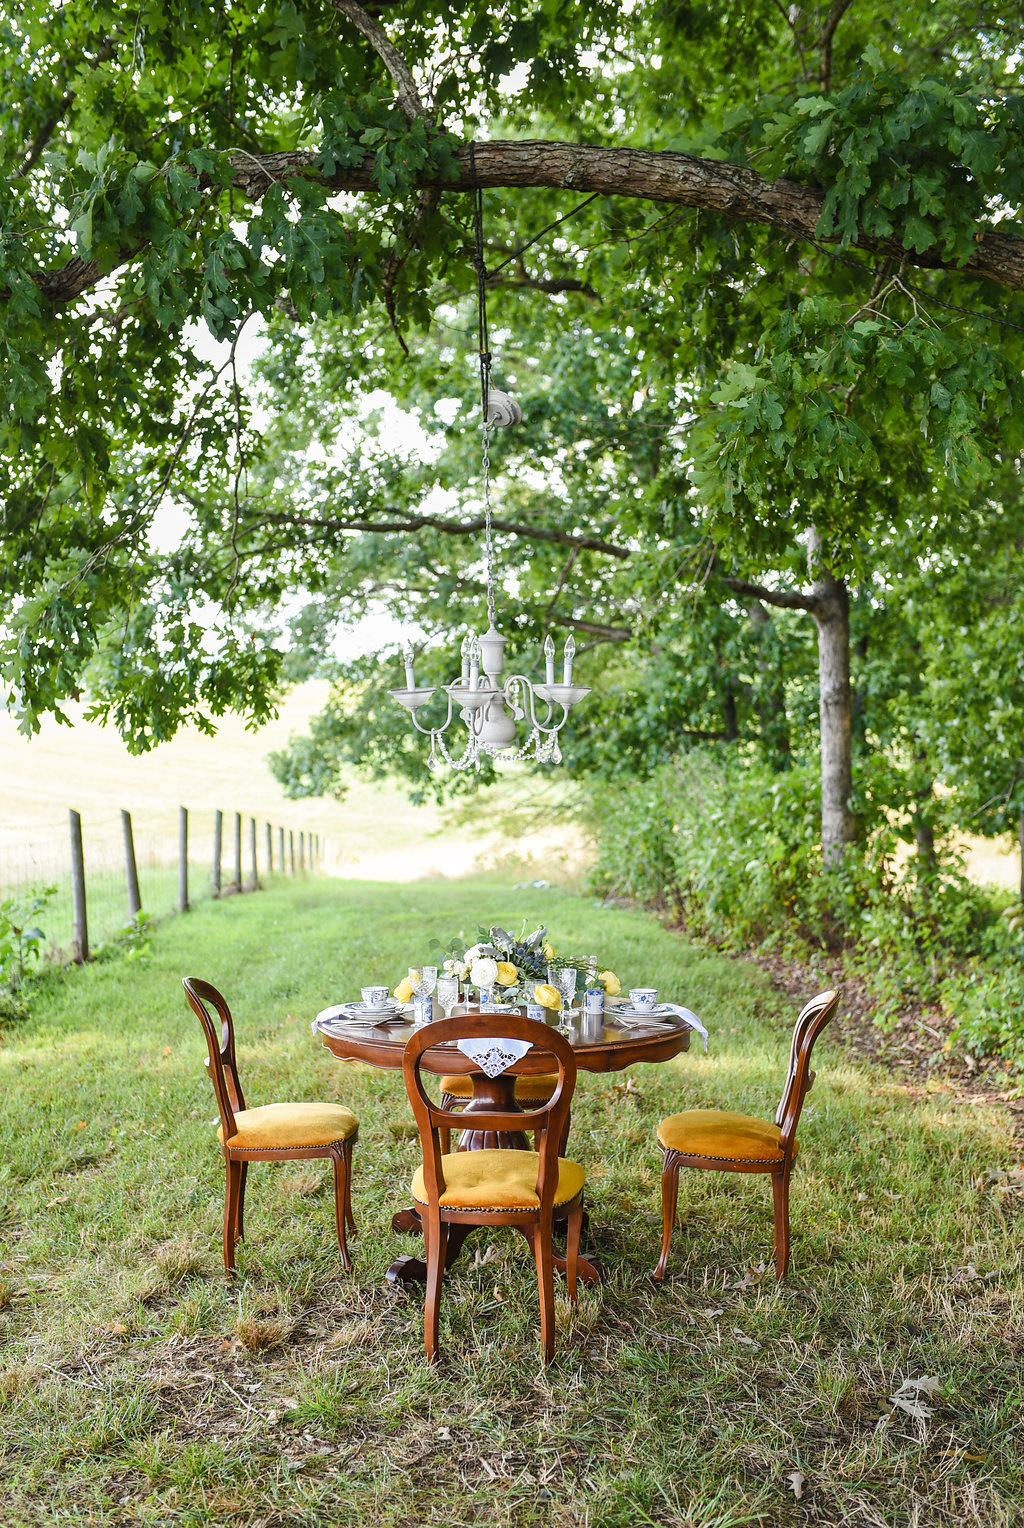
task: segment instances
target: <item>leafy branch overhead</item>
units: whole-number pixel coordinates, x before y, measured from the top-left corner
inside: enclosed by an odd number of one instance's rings
[[[807,534],[821,534],[835,566],[868,576],[872,536],[894,545],[919,515],[946,527],[1019,448],[1024,321],[1022,108],[1003,13],[980,4],[970,33],[950,0],[913,0],[896,30],[882,0],[789,11],[768,0],[703,9],[511,0],[497,13],[440,0],[365,7],[352,0],[258,0],[240,12],[182,5],[61,7],[29,0],[5,16],[0,64],[0,498],[2,502],[0,674],[26,728],[82,692],[140,748],[235,704],[255,720],[271,708],[282,661],[281,607],[307,597],[349,621],[381,603],[432,632],[446,620],[475,621],[480,595],[473,529],[480,517],[475,450],[470,185],[484,187],[497,361],[527,405],[524,432],[497,452],[511,622],[531,642],[554,626],[589,632],[607,656],[639,641],[655,666],[665,664],[698,599],[765,610],[804,588]],[[423,429],[422,460],[389,455],[385,422],[375,463],[352,441],[370,400],[387,392]],[[739,723],[727,712],[674,718],[694,733],[732,736]]]

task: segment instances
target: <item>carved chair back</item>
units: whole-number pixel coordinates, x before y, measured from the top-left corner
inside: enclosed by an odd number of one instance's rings
[[[211,984],[196,977],[183,978],[183,985],[189,1004],[201,1022],[206,1038],[209,1052],[206,1062],[218,1104],[225,1142],[235,1135],[235,1115],[246,1108],[237,1070],[232,1019],[229,1007],[222,994]],[[211,1006],[215,1010],[217,1019],[209,1011]]]
[[[835,1014],[839,995],[835,989],[820,993],[809,1000],[799,1014],[793,1033],[787,1076],[779,1107],[775,1116],[775,1123],[781,1128],[780,1143],[788,1151],[794,1136],[806,1094],[814,1082],[815,1074],[810,1068],[811,1052],[817,1037]]]
[[[405,1046],[403,1064],[404,1079],[420,1135],[423,1154],[424,1182],[430,1204],[436,1204],[446,1187],[442,1169],[441,1132],[466,1128],[466,1114],[435,1103],[425,1090],[421,1075],[423,1052],[449,1040],[493,1041],[497,1052],[505,1040],[529,1041],[530,1051],[501,1070],[501,1075],[550,1074],[557,1065],[557,1082],[550,1099],[527,1111],[485,1107],[476,1099],[471,1117],[474,1132],[536,1132],[539,1141],[537,1191],[543,1213],[550,1212],[557,1186],[559,1145],[567,1122],[577,1075],[575,1055],[567,1039],[545,1023],[516,1015],[484,1014],[460,1016],[433,1022],[414,1032]]]

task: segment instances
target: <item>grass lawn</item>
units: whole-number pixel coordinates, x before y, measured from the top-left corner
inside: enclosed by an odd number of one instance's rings
[[[4,1106],[0,1185],[0,1520],[3,1524],[292,1525],[557,1525],[562,1528],[767,1524],[1011,1525],[1023,1500],[1021,1196],[990,1186],[989,1171],[1015,1165],[1005,1118],[936,1091],[913,1093],[824,1039],[800,1133],[804,1150],[793,1185],[793,1271],[781,1290],[770,1273],[770,1186],[762,1179],[685,1172],[673,1259],[663,1288],[649,1282],[660,1240],[658,1118],[682,1108],[718,1105],[771,1116],[778,1098],[794,1014],[752,966],[689,946],[642,915],[547,890],[511,890],[496,881],[397,885],[314,880],[208,905],[155,931],[149,960],[119,958],[51,976],[35,997],[33,1022],[0,1038]],[[434,932],[546,921],[560,946],[595,951],[627,981],[647,980],[694,1006],[711,1029],[711,1049],[626,1075],[580,1076],[569,1153],[586,1166],[594,1239],[607,1279],[572,1312],[560,1291],[557,1361],[541,1369],[533,1259],[514,1233],[479,1229],[447,1282],[440,1331],[447,1362],[428,1370],[422,1359],[422,1294],[387,1288],[384,1269],[417,1243],[390,1231],[391,1213],[404,1205],[418,1150],[400,1076],[338,1063],[310,1037],[313,1013],[369,981],[397,981]],[[354,1277],[339,1270],[326,1163],[255,1164],[250,1172],[239,1280],[229,1287],[219,1262],[223,1179],[201,1034],[179,987],[186,973],[213,980],[233,1004],[248,1102],[337,1097],[356,1111]],[[888,1399],[908,1381],[929,1377],[942,1388],[917,1418]]]

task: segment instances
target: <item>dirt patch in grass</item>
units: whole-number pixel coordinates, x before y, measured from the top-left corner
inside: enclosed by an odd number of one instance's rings
[[[954,1021],[936,1005],[907,1004],[894,1021],[881,1027],[875,1021],[877,1004],[866,981],[845,969],[840,960],[817,957],[812,961],[803,961],[774,952],[738,956],[768,973],[774,987],[792,1000],[796,1009],[814,992],[833,985],[841,991],[841,1007],[830,1029],[831,1038],[859,1056],[881,1066],[906,1085],[910,1094],[920,1097],[926,1085],[932,1090],[938,1085],[963,1104],[984,1104],[1003,1109],[1011,1124],[1015,1142],[1024,1152],[1024,1104],[1020,1081],[1007,1077],[1006,1062],[997,1056],[977,1057],[953,1044]]]

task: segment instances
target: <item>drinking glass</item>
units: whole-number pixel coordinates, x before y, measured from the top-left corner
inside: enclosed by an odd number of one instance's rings
[[[434,991],[438,977],[438,967],[424,966],[416,968],[409,967],[408,975],[415,996],[425,997]]]
[[[437,979],[437,991],[438,999],[444,1011],[444,1015],[446,1019],[450,1018],[453,1008],[457,1005],[459,996],[459,979],[451,976],[444,976]]]
[[[578,976],[578,970],[574,967],[567,967],[555,970],[549,968],[549,981],[560,991],[566,1009],[571,1012],[574,1005]]]

